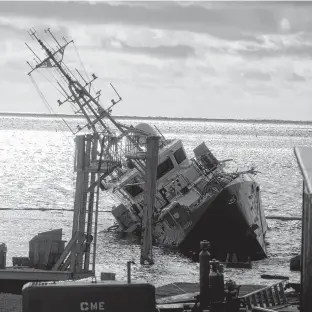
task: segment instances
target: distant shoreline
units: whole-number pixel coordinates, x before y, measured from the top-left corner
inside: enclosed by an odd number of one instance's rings
[[[157,120],[180,121],[190,121],[223,122],[227,122],[250,123],[267,123],[271,124],[275,123],[290,124],[312,124],[312,121],[283,120],[271,119],[268,120],[264,119],[235,119],[201,118],[196,118],[174,117],[152,116],[144,116],[146,117],[138,116],[113,116],[113,117],[117,119],[146,120],[146,119],[153,120]],[[80,119],[84,117],[80,115],[52,114],[46,114],[42,113],[38,114],[32,113],[16,113],[0,112],[0,117],[25,117],[48,118],[61,118]]]

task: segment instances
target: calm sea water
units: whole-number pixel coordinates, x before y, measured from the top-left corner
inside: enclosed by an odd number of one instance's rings
[[[0,117],[0,209],[1,220],[0,233],[1,241],[7,244],[9,265],[13,256],[28,256],[28,241],[39,232],[63,227],[64,239],[70,239],[73,212],[65,210],[73,209],[75,176],[73,171],[74,155],[74,137],[63,123],[52,118],[10,117]],[[235,160],[231,167],[243,170],[254,166],[261,172],[255,177],[262,187],[262,197],[266,215],[301,216],[301,202],[302,180],[293,151],[294,146],[312,146],[311,125],[259,123],[211,122],[145,120],[155,125],[169,138],[182,138],[187,151],[191,157],[193,148],[204,141],[220,160],[231,158]],[[176,281],[193,282],[198,281],[198,264],[173,251],[154,248],[155,265],[148,267],[139,265],[139,246],[117,239],[114,234],[103,231],[113,224],[113,218],[109,213],[101,212],[99,219],[98,251],[96,269],[98,273],[102,271],[116,271],[116,278],[122,280],[126,278],[126,261],[133,260],[137,263],[133,267],[133,278],[150,282],[160,285]],[[289,272],[289,259],[300,250],[301,221],[292,221],[268,220],[269,229],[267,236],[269,258],[254,263],[253,270],[235,269],[225,269],[226,278],[232,278],[241,283],[257,283],[266,284],[269,282],[260,278],[260,274],[277,274],[290,276],[292,280],[299,281],[299,274]],[[101,210],[108,210],[115,202],[102,192],[101,203]],[[135,125],[143,120],[124,120],[125,123]],[[77,119],[71,119],[67,121],[72,128],[78,123]],[[45,208],[51,210],[41,211],[37,208]]]

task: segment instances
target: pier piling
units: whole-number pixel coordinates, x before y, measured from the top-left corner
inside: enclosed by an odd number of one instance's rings
[[[154,212],[155,200],[156,189],[157,173],[158,160],[159,142],[159,136],[148,136],[147,139],[146,165],[145,182],[145,197],[146,209],[144,209],[143,222],[143,231],[142,236],[143,242],[142,242],[140,263],[144,264],[146,260],[149,264],[153,264],[152,243],[152,217]]]

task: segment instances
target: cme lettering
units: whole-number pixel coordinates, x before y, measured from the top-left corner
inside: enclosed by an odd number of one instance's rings
[[[103,311],[105,310],[104,306],[104,302],[81,302],[80,305],[80,311]]]

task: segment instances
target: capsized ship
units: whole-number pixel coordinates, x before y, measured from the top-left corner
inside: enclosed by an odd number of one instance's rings
[[[159,161],[157,173],[157,190],[155,202],[154,225],[153,233],[155,243],[171,247],[175,246],[187,250],[198,251],[199,242],[204,239],[210,241],[212,253],[221,259],[225,259],[227,255],[236,254],[241,260],[252,259],[260,259],[266,257],[265,234],[267,230],[267,225],[261,201],[260,187],[252,177],[253,169],[243,172],[225,173],[224,168],[224,162],[219,162],[203,142],[194,149],[194,158],[188,158],[181,140],[167,141],[163,138],[159,154]],[[144,180],[138,171],[134,168],[117,182],[113,192],[124,202],[113,208],[112,212],[118,223],[120,232],[140,234],[144,207]],[[156,135],[155,130],[147,124],[142,123],[136,127],[148,134]]]
[[[93,161],[86,165],[92,169],[94,183],[101,183],[102,190],[113,193],[120,203],[112,208],[112,213],[116,219],[118,231],[132,235],[141,236],[143,212],[146,207],[143,196],[145,183],[144,178],[146,165],[144,157],[139,157],[146,152],[146,137],[152,135],[160,136],[157,176],[157,188],[153,218],[153,238],[155,243],[165,246],[177,247],[195,251],[201,240],[210,240],[212,254],[221,259],[227,255],[234,254],[240,259],[258,259],[266,256],[265,237],[267,226],[261,202],[260,187],[251,175],[255,173],[253,169],[243,172],[227,173],[224,169],[225,162],[217,160],[204,142],[194,148],[194,158],[188,158],[181,140],[167,140],[158,129],[142,123],[135,126],[124,124],[114,118],[111,113],[114,106],[122,100],[115,88],[110,85],[119,99],[111,101],[110,107],[104,108],[100,102],[101,91],[95,92],[92,84],[97,78],[93,73],[90,80],[86,72],[84,76],[77,68],[74,73],[65,63],[65,48],[72,43],[77,51],[73,41],[67,41],[63,36],[64,44],[60,43],[48,28],[46,31],[56,43],[55,47],[47,46],[35,30],[31,28],[30,35],[41,46],[41,54],[35,52],[27,45],[35,57],[35,64],[28,63],[32,69],[28,74],[46,106],[48,102],[34,79],[33,73],[39,70],[50,70],[57,83],[52,84],[64,98],[57,101],[59,105],[70,104],[76,114],[80,115],[85,120],[85,125],[77,125],[77,130],[73,129],[64,121],[73,134],[83,131],[92,132],[100,143],[96,148]]]

